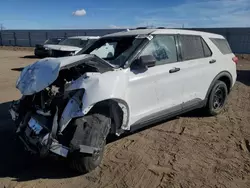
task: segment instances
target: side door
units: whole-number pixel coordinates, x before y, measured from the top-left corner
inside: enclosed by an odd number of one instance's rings
[[[129,68],[125,70],[125,73],[128,81],[125,96],[127,102],[129,107],[129,125],[131,125],[135,123],[137,123],[143,118],[147,116],[151,113],[152,109],[155,109],[157,105],[157,96],[155,88],[155,82],[147,69],[147,71],[144,70],[142,71],[136,69],[130,68]]]
[[[136,112],[132,110],[132,115],[137,121],[143,118],[143,120],[152,119],[167,113],[171,113],[173,110],[176,111],[181,110],[182,98],[182,91],[183,85],[181,80],[182,78],[180,70],[178,67],[181,62],[178,62],[178,56],[176,43],[176,39],[175,35],[155,35],[151,41],[148,44],[141,52],[138,57],[148,55],[152,55],[156,59],[156,63],[154,67],[149,67],[144,73],[140,73],[136,75],[132,73],[130,75],[130,83],[131,85],[134,79],[134,88],[140,92],[141,96],[136,99],[135,103],[139,104],[141,105],[136,107]],[[143,83],[144,84],[139,84],[139,81]]]
[[[180,34],[182,35],[178,35],[180,50],[181,50],[182,62],[181,70],[182,70],[184,78],[183,96],[184,108],[186,104],[187,105],[194,105],[204,100],[206,95],[207,89],[209,85],[214,77],[215,72],[213,72],[216,60],[213,56],[212,52],[208,46],[205,41],[201,36],[191,35],[184,35]]]

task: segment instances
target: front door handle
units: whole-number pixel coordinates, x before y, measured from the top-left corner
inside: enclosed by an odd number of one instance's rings
[[[216,62],[216,61],[217,60],[213,59],[208,62],[211,64],[212,64]]]
[[[169,72],[170,73],[174,73],[180,71],[180,68],[172,68],[174,69],[170,69]]]

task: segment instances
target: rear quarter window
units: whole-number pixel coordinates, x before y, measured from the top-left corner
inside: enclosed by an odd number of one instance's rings
[[[232,51],[229,44],[228,43],[226,39],[210,38],[210,39],[216,46],[220,51],[221,53],[225,55],[225,54],[229,54],[233,52]]]

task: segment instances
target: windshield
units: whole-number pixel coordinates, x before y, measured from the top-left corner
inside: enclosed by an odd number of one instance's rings
[[[52,38],[47,40],[43,43],[46,44],[58,44],[61,40],[62,39]]]
[[[87,44],[87,40],[83,40],[74,38],[75,39],[71,38],[69,38],[64,40],[60,42],[59,41],[59,45],[65,45],[70,46],[83,47]]]
[[[142,42],[145,38],[136,38],[136,36],[128,36],[124,37],[117,37],[103,38],[95,42],[95,43],[85,50],[80,51],[77,55],[82,54],[93,54],[103,59],[116,66],[122,66],[127,60],[130,56],[137,48]]]

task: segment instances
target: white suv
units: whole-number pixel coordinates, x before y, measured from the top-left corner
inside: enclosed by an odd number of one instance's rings
[[[73,167],[81,172],[93,170],[101,161],[107,136],[114,133],[118,136],[127,131],[132,131],[157,121],[177,115],[196,108],[205,108],[211,115],[215,115],[222,111],[228,94],[236,80],[236,65],[238,60],[231,51],[229,45],[223,36],[215,34],[185,30],[163,29],[142,29],[116,33],[104,36],[88,48],[74,56],[58,58],[48,58],[40,60],[26,67],[21,73],[16,86],[23,94],[22,98],[11,105],[10,112],[17,126],[17,134],[25,144],[26,149],[41,155],[55,154],[69,158]]]

